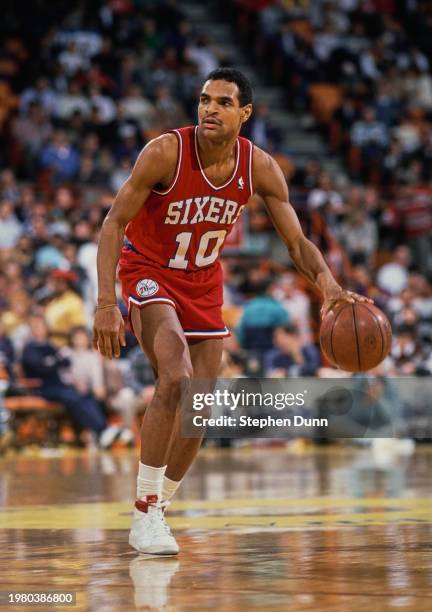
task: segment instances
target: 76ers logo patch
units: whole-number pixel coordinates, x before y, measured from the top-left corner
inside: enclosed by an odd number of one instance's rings
[[[159,286],[157,282],[151,279],[142,279],[137,283],[136,288],[136,292],[138,296],[143,297],[149,297],[153,295],[158,292]]]

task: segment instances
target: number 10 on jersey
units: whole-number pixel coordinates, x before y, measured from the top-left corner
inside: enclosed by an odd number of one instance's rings
[[[207,266],[215,262],[219,254],[220,249],[224,242],[227,232],[226,230],[214,230],[206,232],[202,235],[195,258],[195,266],[200,267]],[[177,248],[175,255],[169,261],[168,266],[172,268],[181,269],[186,269],[190,260],[186,257],[192,237],[192,232],[181,232],[176,236]],[[206,255],[211,240],[216,240],[210,252]]]

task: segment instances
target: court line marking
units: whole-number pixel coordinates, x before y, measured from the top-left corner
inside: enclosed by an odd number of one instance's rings
[[[278,529],[301,528],[307,529],[351,527],[362,525],[367,526],[395,524],[432,523],[432,499],[396,498],[343,498],[335,500],[328,498],[308,498],[304,499],[279,499],[217,500],[178,501],[172,505],[173,512],[183,510],[185,514],[169,516],[170,525],[175,529],[189,529],[274,528]],[[131,502],[96,502],[37,506],[22,506],[3,508],[0,513],[1,527],[7,529],[129,529],[132,511]],[[269,515],[232,513],[215,516],[210,513],[216,510],[249,509],[265,508],[296,508],[296,513]],[[316,508],[315,512],[304,515],[302,508]],[[210,514],[198,512],[200,510],[209,510]]]
[[[236,499],[229,498],[225,499],[190,500],[175,500],[170,507],[172,511],[183,510],[202,510],[206,509],[213,510],[217,509],[267,507],[291,507],[295,508],[308,507],[333,508],[346,507],[388,507],[403,506],[407,507],[420,506],[432,506],[432,498],[404,497],[400,498],[380,497],[368,498],[346,497],[334,498],[330,496],[324,497],[290,498],[255,498],[251,497]],[[123,501],[121,502],[94,502],[70,504],[45,504],[12,506],[0,508],[0,514],[16,508],[23,509],[30,508],[36,511],[48,508],[66,508],[82,506],[93,507],[98,504],[118,504],[122,505],[126,504],[130,506],[132,502]]]

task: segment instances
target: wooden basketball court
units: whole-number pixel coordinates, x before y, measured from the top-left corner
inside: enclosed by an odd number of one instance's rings
[[[107,611],[145,609],[178,611],[201,610],[338,610],[357,611],[406,610],[432,610],[432,500],[431,493],[432,451],[426,446],[408,458],[374,462],[369,451],[342,447],[314,448],[297,444],[289,449],[204,449],[170,509],[169,518],[182,550],[178,558],[150,558],[137,555],[128,545],[127,538],[134,495],[137,460],[137,452],[89,453],[51,451],[53,457],[29,450],[0,459],[0,499],[1,591],[21,593],[57,592],[76,593],[76,604],[56,609]],[[46,604],[33,604],[30,609],[54,609]],[[2,609],[25,609],[21,606],[5,604]]]

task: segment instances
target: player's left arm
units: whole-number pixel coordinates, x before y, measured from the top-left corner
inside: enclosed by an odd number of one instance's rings
[[[334,306],[337,302],[344,301],[352,303],[356,301],[373,303],[370,299],[350,291],[344,290],[337,282],[330,271],[319,249],[304,235],[297,215],[289,202],[288,188],[284,176],[276,161],[269,154],[254,146],[253,171],[253,182],[255,190],[264,200],[266,208],[275,228],[278,232],[287,247],[291,258],[298,271],[321,291],[323,298],[322,315]]]

